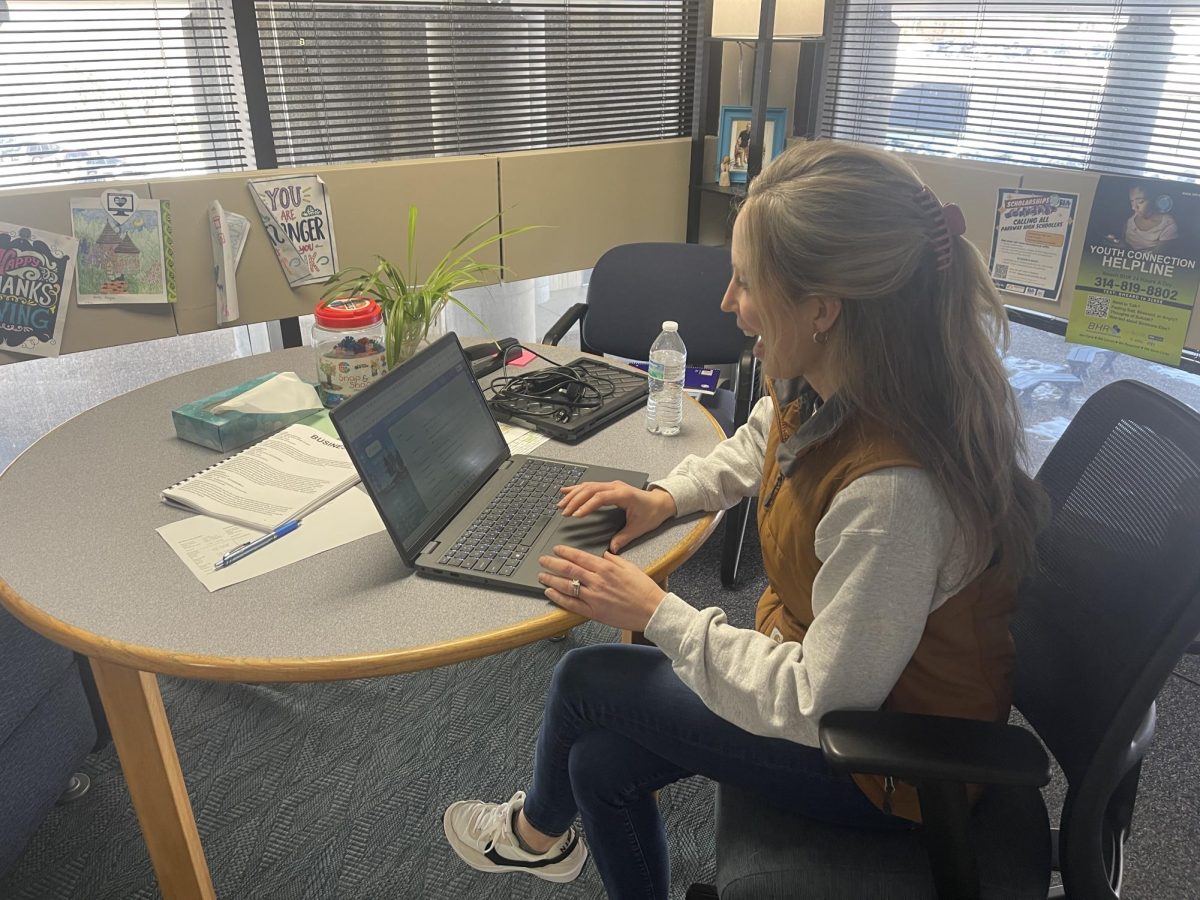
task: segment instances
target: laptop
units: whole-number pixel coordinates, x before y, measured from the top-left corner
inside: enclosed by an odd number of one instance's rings
[[[559,543],[601,554],[624,523],[624,511],[608,507],[580,519],[563,517],[556,508],[563,485],[587,481],[621,480],[641,489],[647,482],[647,473],[511,454],[455,333],[449,333],[368,387],[335,407],[329,415],[405,564],[424,574],[542,595],[537,558]]]

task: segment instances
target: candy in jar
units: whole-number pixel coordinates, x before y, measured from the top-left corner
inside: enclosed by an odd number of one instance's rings
[[[325,406],[333,407],[372,383],[387,372],[385,334],[382,311],[377,301],[364,297],[345,297],[325,300],[316,306],[312,338],[317,355],[318,375],[318,391]]]

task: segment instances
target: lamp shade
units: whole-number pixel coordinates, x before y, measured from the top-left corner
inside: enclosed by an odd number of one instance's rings
[[[774,36],[819,36],[823,34],[825,0],[777,0],[774,25]],[[757,37],[759,29],[760,0],[714,0],[712,28],[713,37]]]

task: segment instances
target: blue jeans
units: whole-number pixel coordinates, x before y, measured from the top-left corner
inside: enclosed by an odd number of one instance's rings
[[[533,778],[523,810],[531,826],[550,836],[565,832],[579,812],[595,863],[611,900],[669,897],[670,871],[665,831],[653,792],[680,779],[697,774],[758,793],[766,803],[831,823],[877,828],[905,828],[910,823],[877,810],[847,775],[833,773],[820,750],[782,739],[753,735],[717,716],[674,674],[668,657],[655,647],[606,643],[572,650],[560,661],[554,673],[536,749]]]

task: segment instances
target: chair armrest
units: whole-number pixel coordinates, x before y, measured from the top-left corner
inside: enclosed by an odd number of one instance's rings
[[[1020,727],[976,720],[881,711],[839,710],[822,717],[819,727],[820,744],[827,760],[838,770],[868,774],[889,775],[913,783],[937,781],[1002,785],[1045,786],[1050,780],[1049,758],[1035,735]]]
[[[545,334],[541,342],[550,345],[557,345],[573,325],[577,322],[581,322],[587,311],[587,303],[576,303],[569,308],[552,326]]]
[[[751,408],[754,402],[755,386],[754,382],[757,370],[756,361],[753,355],[753,347],[758,338],[750,338],[742,351],[737,370],[737,382],[735,386],[735,400],[733,426],[734,430],[746,423]]]

